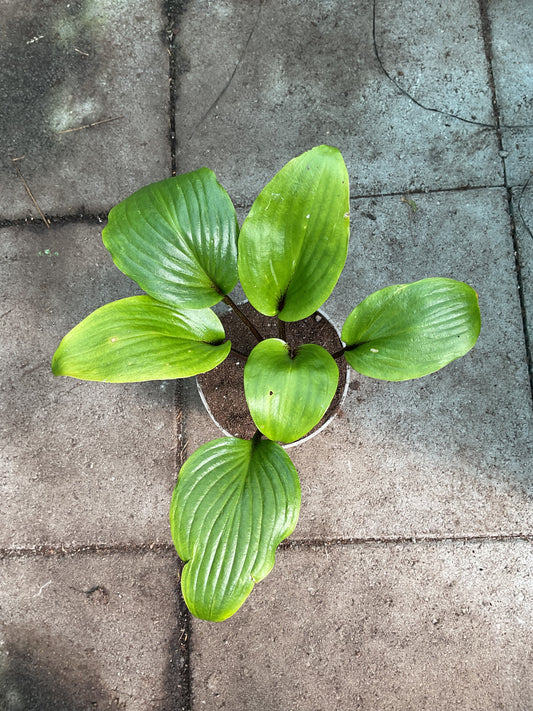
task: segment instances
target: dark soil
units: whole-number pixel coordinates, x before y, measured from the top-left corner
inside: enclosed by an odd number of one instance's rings
[[[232,311],[221,316],[227,338],[232,341],[232,350],[224,362],[212,370],[197,377],[212,414],[222,428],[233,435],[243,438],[252,438],[256,430],[245,400],[244,385],[244,368],[247,357],[257,342],[255,338],[234,312]],[[335,329],[327,319],[317,312],[304,320],[286,324],[286,340],[292,350],[305,343],[314,343],[320,345],[332,354],[341,349],[342,345]],[[279,338],[277,318],[262,316],[249,303],[239,306],[264,338]],[[345,386],[347,365],[342,357],[336,361],[339,368],[339,383],[334,397],[330,406],[322,419],[311,432],[315,431],[336,411],[339,406]]]

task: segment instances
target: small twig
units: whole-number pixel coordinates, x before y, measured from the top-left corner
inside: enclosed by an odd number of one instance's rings
[[[28,194],[39,213],[45,224],[47,228],[50,228],[50,223],[42,211],[31,191],[28,185],[23,177],[19,168],[15,163],[13,163],[14,167]]]
[[[124,116],[118,116],[106,119],[105,119],[87,124],[80,126],[56,132],[58,134],[64,134],[94,127],[103,124],[115,121],[124,118]]]
[[[88,53],[77,48],[74,48],[74,51],[84,56],[90,56],[89,53]]]
[[[33,596],[34,598],[37,597],[41,596],[43,589],[45,588],[52,583],[52,580],[49,580],[48,582],[41,586],[40,587],[39,592],[37,593]]]
[[[286,342],[286,322],[278,318],[277,320],[278,322],[278,338]]]

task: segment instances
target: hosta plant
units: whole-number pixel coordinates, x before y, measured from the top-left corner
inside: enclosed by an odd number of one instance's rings
[[[237,312],[257,340],[244,369],[245,400],[257,429],[253,438],[221,437],[198,448],[181,468],[170,506],[171,537],[183,562],[182,591],[190,612],[203,619],[221,621],[236,612],[256,584],[273,568],[276,546],[295,529],[300,507],[300,487],[297,472],[281,443],[291,443],[305,436],[323,417],[337,388],[339,358],[365,376],[392,381],[417,378],[436,371],[471,350],[481,329],[477,293],[465,283],[446,278],[427,278],[408,284],[393,285],[371,294],[352,310],[342,327],[343,348],[332,354],[315,343],[290,348],[284,338],[286,323],[302,320],[316,312],[332,292],[346,261],[349,236],[349,180],[343,158],[337,149],[321,145],[291,160],[261,191],[240,229],[232,202],[211,171],[205,168],[145,186],[112,209],[102,238],[117,267],[137,283],[146,294],[122,299],[96,309],[63,338],[52,360],[53,373],[87,380],[122,382],[184,378],[212,370],[228,356],[232,345],[212,307],[222,301]],[[277,318],[279,338],[264,339],[256,326],[241,311],[230,295],[239,280],[250,304],[263,315]]]

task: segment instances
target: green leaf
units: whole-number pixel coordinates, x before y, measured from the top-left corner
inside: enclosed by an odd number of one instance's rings
[[[319,308],[331,293],[343,268],[347,254],[349,235],[349,179],[342,155],[335,147],[319,146],[291,160],[268,184],[258,196],[241,228],[238,261],[239,276],[246,295],[254,307],[263,314],[270,316],[278,315],[283,321],[295,321],[307,317]]]
[[[297,472],[289,457],[278,444],[265,440],[246,440],[227,437],[207,443],[194,452],[181,469],[171,502],[170,519],[172,537],[179,556],[185,561],[181,582],[184,599],[192,614],[202,619],[220,621],[233,615],[249,595],[254,585],[265,577],[274,566],[276,546],[295,529],[299,513],[301,493]]]
[[[218,183],[213,172],[205,167],[193,172],[163,180],[141,189],[110,210],[107,226],[103,229],[103,240],[117,267],[136,282],[141,288],[154,298],[170,305],[188,308],[205,308],[217,303],[237,284],[237,247],[238,225],[235,210],[227,193]]]
[[[341,337],[348,347],[344,354],[347,361],[356,371],[370,377],[391,381],[399,381],[420,377],[436,371],[465,354],[474,346],[480,331],[481,323],[477,294],[469,285],[451,279],[441,278],[428,278],[414,283],[390,286],[372,294],[354,309],[345,322]]]
[[[320,420],[329,406],[337,388],[339,374],[337,365],[331,355],[321,346],[310,344],[301,345],[292,355],[287,344],[280,339],[269,339],[256,344],[247,361],[244,372],[244,383],[246,399],[254,422],[259,430],[271,440],[290,443],[306,435]]]
[[[192,376],[212,369],[226,359],[231,347],[231,342],[222,342],[225,336],[224,330],[218,318],[210,309],[194,310],[178,310],[158,302],[146,295],[127,298],[112,302],[96,310],[75,327],[63,339],[52,359],[52,369],[55,375],[66,375],[86,380],[113,382],[131,382],[168,379]]]

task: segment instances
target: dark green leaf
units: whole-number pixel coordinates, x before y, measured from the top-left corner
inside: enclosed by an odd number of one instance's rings
[[[246,295],[257,310],[269,316],[278,315],[283,321],[295,321],[307,317],[320,307],[333,290],[346,260],[349,235],[349,179],[342,156],[336,148],[319,146],[290,161],[265,187],[255,201],[241,229],[238,260],[239,276]]]
[[[171,502],[170,519],[172,537],[178,553],[185,562],[181,580],[184,599],[193,615],[206,620],[221,621],[235,613],[250,593],[254,585],[265,577],[273,568],[277,545],[295,529],[300,507],[300,487],[296,469],[283,449],[274,442],[247,440],[226,437],[207,443],[194,452],[181,469]]]
[[[218,318],[210,309],[192,310],[178,310],[156,301],[146,295],[130,297],[110,303],[94,311],[66,335],[61,342],[52,360],[52,369],[55,375],[66,375],[86,380],[113,382],[131,382],[170,379],[195,375],[212,369],[226,358],[231,348],[231,342],[222,342],[225,336],[223,327]]]
[[[213,172],[205,167],[193,172],[170,178],[144,187],[110,210],[108,223],[103,232],[103,240],[117,267],[131,278],[152,297],[167,304],[187,308],[202,308],[214,305],[233,289],[237,282],[237,244],[238,226],[235,210],[227,193],[218,183]]]
[[[471,287],[464,283],[444,278],[430,278],[408,284],[390,286],[372,294],[354,309],[345,322],[342,332],[342,339],[349,347],[345,354],[346,360],[358,372],[371,377],[391,381],[399,381],[420,377],[436,371],[465,354],[474,346],[480,331],[481,323],[477,294]]]
[[[244,377],[245,394],[252,417],[258,429],[269,439],[286,443],[295,441],[306,435],[320,420],[329,406],[337,388],[339,374],[337,365],[329,353],[321,346],[310,344],[301,345],[295,353],[291,354],[288,346],[284,341],[277,339],[268,339],[257,344],[251,353],[245,366]]]

